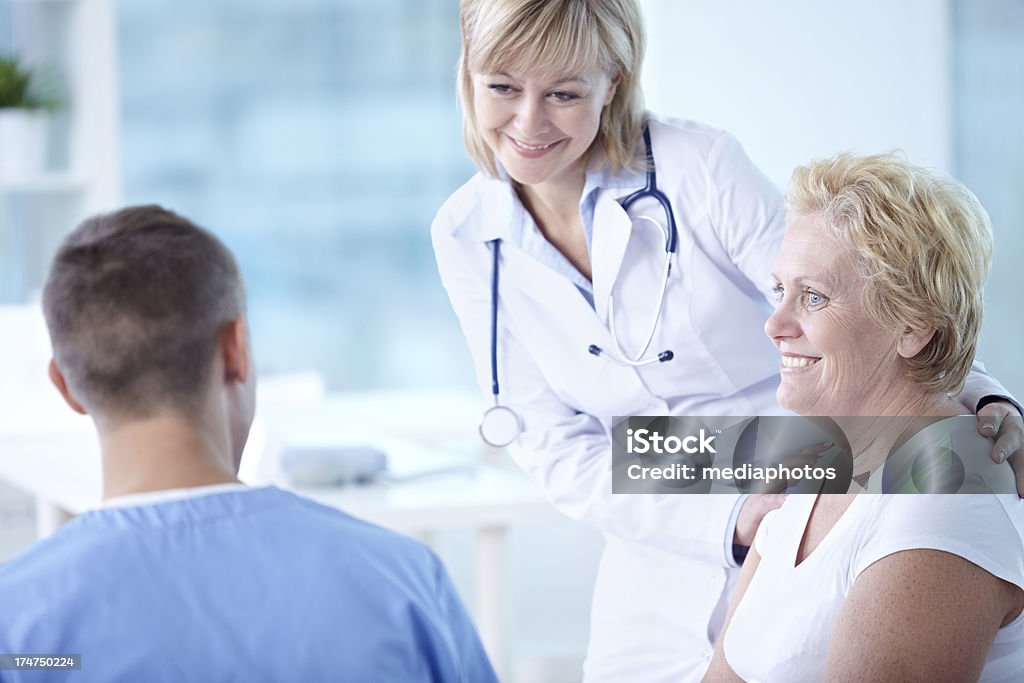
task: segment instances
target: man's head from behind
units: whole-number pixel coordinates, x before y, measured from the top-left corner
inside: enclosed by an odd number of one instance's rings
[[[64,240],[56,255],[44,289],[43,304],[53,348],[52,378],[73,408],[93,415],[101,432],[126,423],[170,415],[194,421],[225,420],[237,464],[252,419],[254,379],[251,371],[244,318],[245,294],[239,271],[232,254],[215,236],[176,214],[156,206],[137,206],[87,219]]]

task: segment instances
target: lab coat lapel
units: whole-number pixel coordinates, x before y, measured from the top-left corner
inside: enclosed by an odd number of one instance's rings
[[[511,296],[506,302],[508,317],[521,332],[521,342],[531,349],[537,363],[552,356],[563,359],[542,369],[553,386],[563,387],[566,396],[573,395],[579,408],[608,418],[653,401],[647,412],[664,410],[664,406],[651,395],[634,368],[619,365],[604,357],[595,357],[587,352],[592,343],[608,350],[612,344],[610,333],[575,286],[563,276],[537,261],[517,248],[509,246],[501,250],[502,283],[507,287],[514,287],[523,298]]]
[[[620,270],[624,254],[629,241],[632,228],[631,220],[626,212],[609,192],[600,192],[595,206],[594,215],[591,257],[595,311],[601,322],[607,324],[609,298]]]
[[[564,321],[566,328],[577,331],[581,339],[593,340],[587,343],[608,344],[610,340],[608,332],[574,284],[562,276],[511,245],[504,245],[501,254],[502,282],[514,286],[535,302],[535,312],[540,320],[548,316],[539,311],[557,311],[553,316]]]

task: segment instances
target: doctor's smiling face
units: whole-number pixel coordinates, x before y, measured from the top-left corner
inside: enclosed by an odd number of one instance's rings
[[[513,180],[526,186],[579,181],[585,172],[590,150],[599,131],[602,110],[613,100],[617,79],[595,68],[582,73],[550,75],[535,73],[472,73],[474,110],[476,121],[485,142]]]
[[[782,354],[781,381],[777,394],[779,405],[800,414],[834,416],[884,414],[892,397],[898,395],[905,380],[905,366],[898,349],[898,335],[878,325],[867,315],[862,300],[864,284],[854,268],[852,251],[826,232],[820,215],[789,217],[789,225],[773,271],[778,301],[776,310],[766,323],[765,331]]]

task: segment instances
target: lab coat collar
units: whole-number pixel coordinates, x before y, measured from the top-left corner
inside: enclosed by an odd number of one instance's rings
[[[643,169],[635,170],[624,169],[613,174],[607,164],[603,163],[588,170],[582,196],[581,203],[593,192],[599,190],[610,190],[612,196],[616,199],[620,199],[645,186],[646,180],[646,174]]]
[[[498,239],[517,244],[522,221],[523,208],[507,175],[501,170],[502,177],[490,177],[480,172],[476,178],[478,186],[473,198],[472,208],[463,220],[456,223],[452,235],[460,239],[486,242]]]
[[[525,209],[517,196],[511,180],[504,168],[498,162],[498,177],[491,177],[481,173],[477,176],[478,187],[473,208],[463,221],[456,224],[452,234],[461,239],[484,242],[500,239],[517,246],[521,244],[523,231],[526,224]],[[602,163],[588,170],[580,203],[581,209],[593,194],[602,190],[612,190],[611,197],[617,200],[644,186],[647,178],[643,170],[635,171],[624,170],[616,174],[612,173],[607,165]]]

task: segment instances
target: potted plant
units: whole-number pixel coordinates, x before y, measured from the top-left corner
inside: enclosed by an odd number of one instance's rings
[[[47,164],[48,112],[55,107],[55,101],[40,93],[40,87],[33,73],[15,56],[0,54],[0,177],[32,174],[42,172]]]

